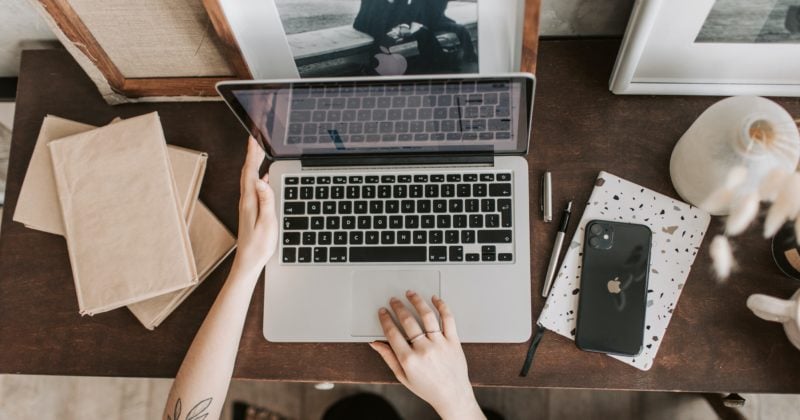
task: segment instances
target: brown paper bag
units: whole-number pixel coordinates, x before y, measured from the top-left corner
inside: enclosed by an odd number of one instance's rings
[[[197,274],[182,207],[178,195],[159,118],[155,112],[53,141],[49,145],[65,232],[81,314],[96,314],[197,284]]]

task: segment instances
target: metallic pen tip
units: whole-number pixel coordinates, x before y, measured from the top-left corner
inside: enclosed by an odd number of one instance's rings
[[[571,211],[573,202],[571,201],[569,201],[566,208],[566,211]]]

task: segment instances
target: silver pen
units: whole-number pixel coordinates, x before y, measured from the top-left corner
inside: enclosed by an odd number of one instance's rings
[[[560,225],[557,234],[546,274],[545,281],[542,292],[543,297],[548,297],[555,274],[560,254],[571,213],[572,201],[569,201],[561,216]]]

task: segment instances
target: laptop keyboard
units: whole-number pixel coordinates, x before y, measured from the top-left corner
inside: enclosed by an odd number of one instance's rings
[[[329,144],[332,140],[343,143],[384,142],[467,141],[512,141],[511,83],[505,80],[455,81],[443,82],[424,80],[397,84],[385,83],[374,83],[369,85],[335,84],[324,86],[305,86],[300,84],[293,86],[287,138],[287,144]]]
[[[284,175],[282,197],[281,261],[286,264],[325,263],[438,263],[513,262],[512,172],[507,171],[482,170],[461,172],[443,171],[430,174],[386,173],[351,175]]]

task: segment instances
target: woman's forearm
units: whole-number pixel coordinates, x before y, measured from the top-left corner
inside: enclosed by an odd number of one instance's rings
[[[252,272],[242,272],[235,263],[224,285],[194,339],[179,370],[170,392],[162,419],[189,419],[196,415],[208,414],[207,420],[218,418],[227,393],[247,312],[260,271]]]

